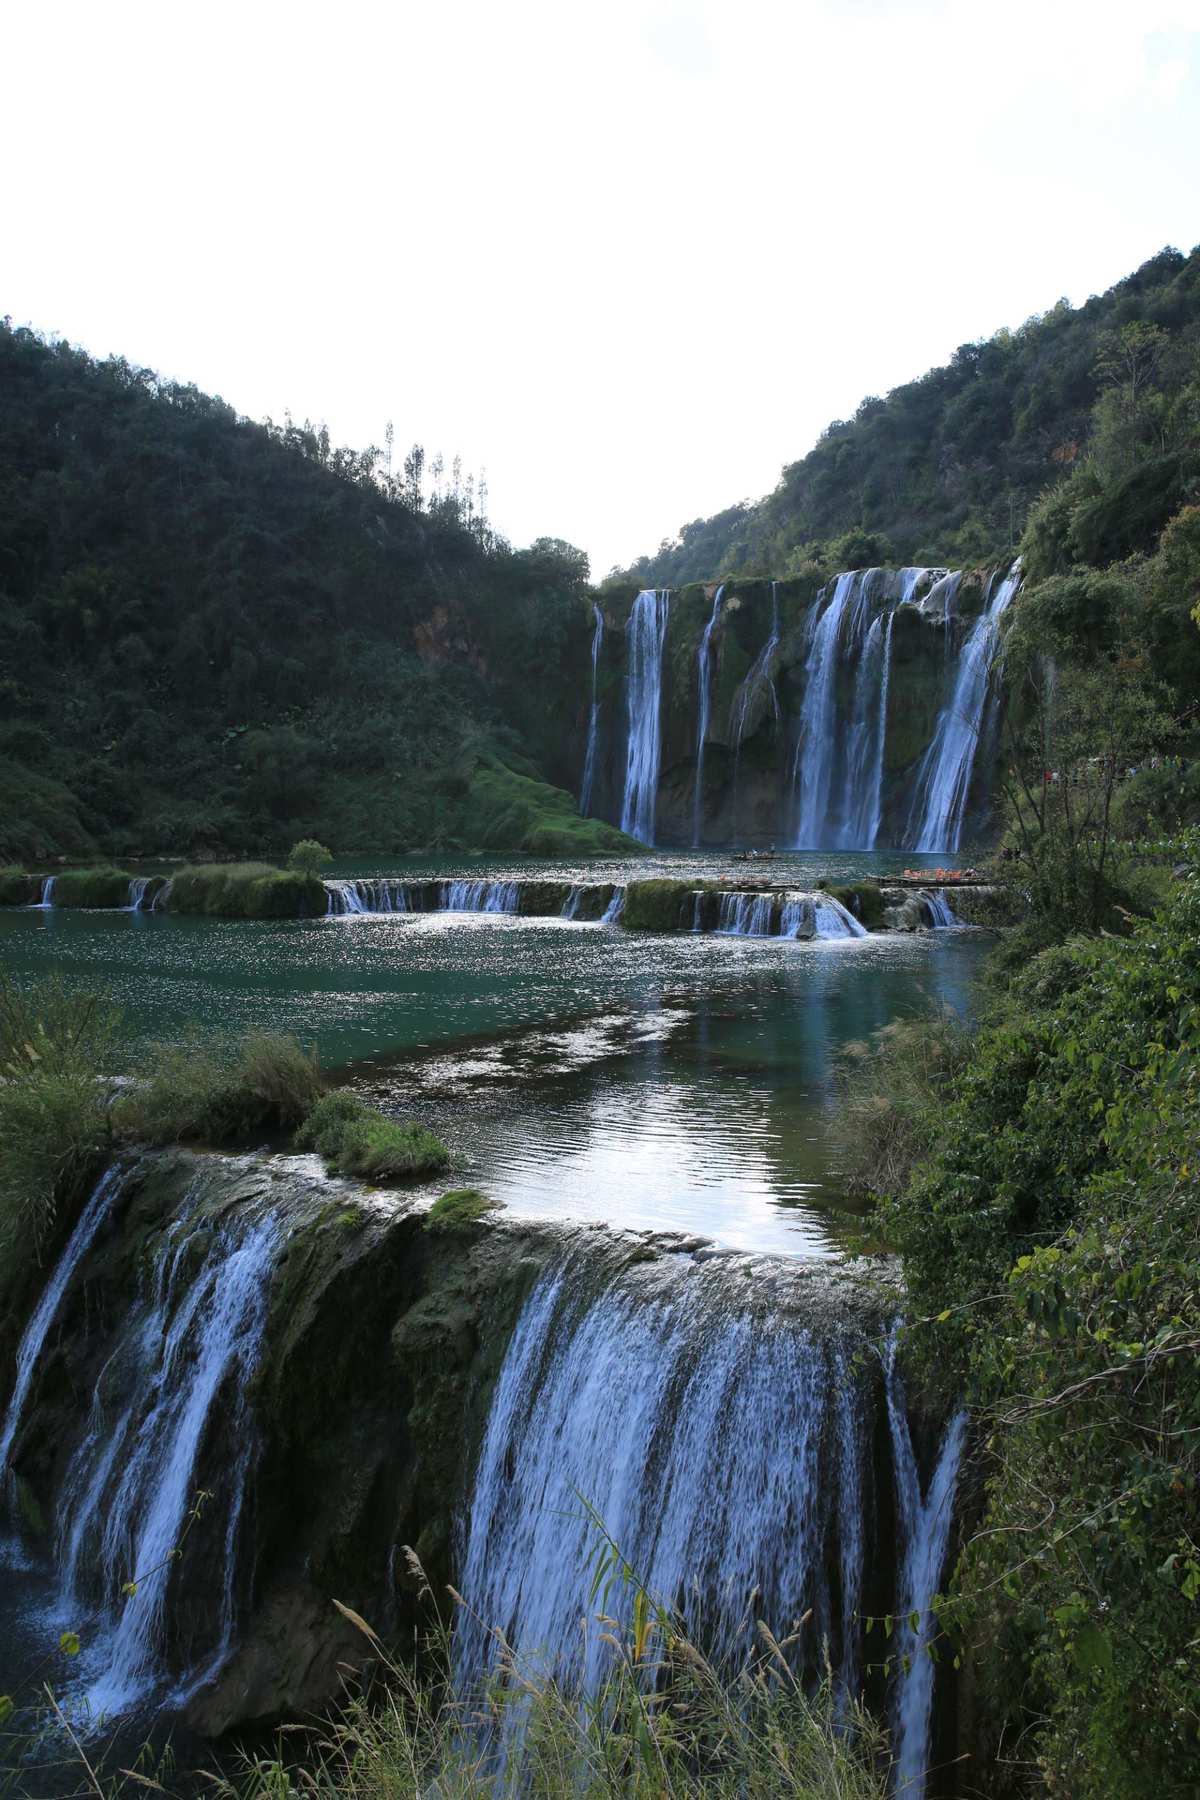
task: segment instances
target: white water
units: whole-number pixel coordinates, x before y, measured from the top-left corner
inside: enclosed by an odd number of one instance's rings
[[[41,1296],[19,1344],[16,1362],[16,1377],[0,1436],[0,1475],[6,1470],[13,1441],[20,1422],[35,1370],[43,1348],[75,1269],[92,1244],[109,1211],[118,1188],[118,1171],[111,1169],[102,1176],[80,1216]]]
[[[838,848],[873,849],[881,808],[881,785],[886,708],[887,670],[890,663],[891,631],[895,612],[879,613],[868,628],[856,677],[851,721],[846,741]]]
[[[623,886],[617,886],[614,890],[608,905],[601,919],[601,924],[613,924],[618,923],[624,911],[625,899],[625,890]]]
[[[591,697],[588,733],[579,805],[579,814],[584,817],[589,816],[597,750],[599,713],[598,694],[598,662],[603,636],[603,616],[597,604],[593,603],[594,627],[591,650]]]
[[[458,880],[442,884],[441,910],[495,914],[512,914],[518,912],[520,896],[519,884],[515,881],[478,880]]]
[[[797,807],[794,848],[813,849],[823,848],[829,833],[830,800],[838,745],[836,675],[845,640],[861,629],[872,570],[846,571],[836,577],[831,598],[817,618],[805,664],[805,689],[793,770]]]
[[[663,650],[669,616],[669,591],[641,590],[634,604],[627,627],[627,700],[629,728],[626,773],[620,828],[649,846],[654,844],[656,802],[661,754],[661,695]]]
[[[33,903],[33,909],[51,909],[55,903],[53,897],[56,880],[56,876],[43,877],[38,903]]]
[[[812,895],[816,936],[822,938],[859,938],[868,936],[866,929],[843,904],[831,895],[818,890]]]
[[[771,894],[756,894],[748,892],[731,892],[720,895],[717,932],[726,935],[761,937],[772,935],[775,923],[775,901]]]
[[[327,895],[327,915],[344,917],[368,914],[401,914],[410,911],[408,887],[404,882],[386,878],[328,881],[324,883]]]
[[[600,1610],[627,1621],[633,1597],[619,1589],[591,1603],[588,1562],[598,1543],[582,1514],[581,1496],[595,1508],[615,1542],[657,1598],[680,1609],[692,1634],[714,1655],[740,1661],[755,1645],[755,1620],[764,1618],[782,1638],[810,1604],[818,1614],[800,1653],[813,1655],[832,1620],[824,1567],[827,1548],[839,1531],[825,1425],[847,1371],[791,1319],[756,1318],[727,1308],[717,1294],[682,1272],[669,1288],[650,1293],[615,1283],[582,1305],[568,1275],[545,1275],[533,1290],[513,1336],[494,1396],[474,1486],[460,1586],[478,1620],[501,1628],[527,1664],[552,1666],[567,1687],[594,1691],[610,1654],[593,1619]],[[487,1632],[462,1613],[456,1637],[456,1675],[463,1686],[477,1681],[492,1664],[496,1645]]]
[[[898,1511],[904,1546],[897,1601],[897,1649],[902,1664],[895,1695],[895,1792],[905,1800],[923,1800],[929,1761],[934,1665],[928,1649],[937,1631],[931,1604],[938,1590],[947,1554],[957,1479],[967,1432],[967,1413],[959,1409],[946,1426],[927,1492],[922,1491],[908,1423],[904,1387],[896,1366],[896,1334],[893,1330],[884,1353],[885,1388],[894,1463]],[[909,1620],[913,1614],[919,1618],[915,1630]]]
[[[561,917],[565,920],[573,920],[577,918],[580,904],[586,889],[582,886],[576,885],[571,887],[570,891],[561,911]]]
[[[926,906],[933,929],[962,928],[963,922],[954,912],[950,904],[945,890],[930,891],[922,890],[919,896]]]
[[[165,910],[174,885],[174,878],[170,877],[152,898],[150,911],[154,912]]]
[[[909,828],[910,847],[923,852],[958,852],[999,635],[999,620],[1019,589],[1022,577],[1018,560],[997,587],[987,608],[972,627],[961,652],[952,696],[939,715],[934,735],[917,769]]]
[[[146,892],[154,877],[137,877],[131,879],[130,883],[126,910],[137,913],[143,910]]]
[[[273,1222],[234,1215],[215,1228],[210,1221],[178,1221],[162,1247],[150,1294],[133,1307],[112,1360],[114,1385],[125,1397],[118,1419],[108,1421],[100,1378],[90,1427],[68,1470],[59,1511],[60,1576],[59,1611],[69,1620],[77,1606],[81,1569],[99,1570],[95,1586],[106,1606],[103,1623],[85,1649],[86,1711],[92,1718],[124,1712],[166,1679],[167,1594],[198,1483],[200,1448],[216,1411],[229,1445],[210,1503],[224,1518],[219,1566],[210,1570],[217,1624],[204,1645],[186,1647],[207,1673],[229,1647],[234,1623],[239,1520],[254,1441],[245,1413],[246,1387],[258,1361],[275,1243]],[[122,1595],[128,1581],[137,1582],[135,1594]]]
[[[702,818],[703,767],[710,712],[711,671],[710,666],[710,646],[713,632],[719,620],[725,584],[720,584],[716,589],[711,613],[701,639],[697,655],[698,702],[696,760],[693,805],[693,847],[699,847]]]

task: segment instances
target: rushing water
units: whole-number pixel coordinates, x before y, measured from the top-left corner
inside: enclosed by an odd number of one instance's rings
[[[621,821],[621,829],[647,845],[655,843],[655,819],[661,752],[661,706],[663,650],[669,617],[669,591],[644,590],[637,596],[627,627],[627,685],[628,747]]]
[[[702,635],[697,655],[697,728],[693,810],[693,847],[699,847],[701,835],[703,794],[703,770],[710,712],[711,673],[710,650],[712,635],[719,621],[722,601],[725,589],[724,584],[720,584],[715,591],[711,613]]]

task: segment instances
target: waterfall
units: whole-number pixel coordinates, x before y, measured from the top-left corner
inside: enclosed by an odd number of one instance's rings
[[[897,1795],[906,1800],[923,1800],[928,1763],[935,1664],[928,1651],[936,1630],[931,1604],[939,1585],[947,1553],[957,1478],[967,1431],[967,1412],[957,1410],[945,1428],[928,1489],[923,1497],[907,1416],[903,1383],[896,1367],[897,1335],[893,1329],[884,1353],[885,1389],[894,1462],[899,1521],[902,1529],[904,1549],[897,1599],[898,1646],[901,1668],[895,1700],[895,1782]],[[914,1614],[919,1619],[915,1630],[910,1621]]]
[[[731,892],[720,895],[717,929],[719,934],[758,937],[773,935],[775,899],[771,893]]]
[[[119,1342],[97,1385],[89,1429],[75,1453],[64,1484],[58,1518],[60,1555],[59,1611],[69,1619],[79,1604],[80,1571],[92,1570],[91,1586],[106,1605],[103,1625],[83,1654],[87,1709],[92,1717],[123,1712],[166,1677],[167,1642],[183,1636],[167,1595],[199,1481],[201,1445],[219,1432],[213,1500],[220,1550],[212,1554],[213,1525],[206,1520],[205,1574],[209,1621],[197,1642],[184,1642],[194,1681],[210,1673],[231,1645],[240,1547],[238,1527],[256,1440],[247,1412],[247,1387],[258,1363],[276,1240],[273,1220],[227,1209],[218,1224],[202,1214],[177,1218],[165,1234],[149,1289],[131,1308]],[[108,1418],[106,1383],[111,1380],[119,1416]]]
[[[601,924],[615,924],[619,922],[623,914],[625,901],[625,888],[617,885],[613,890],[611,898],[601,918]]]
[[[831,895],[818,890],[813,896],[815,933],[816,937],[829,939],[866,937],[869,933],[844,905]]]
[[[565,920],[577,920],[579,907],[586,890],[583,886],[573,885],[561,910],[560,916]]]
[[[342,917],[369,914],[402,914],[410,911],[410,895],[407,883],[387,878],[351,880],[328,880],[324,882],[327,898],[326,916]]]
[[[862,1565],[862,1519],[847,1524],[844,1506],[867,1489],[866,1430],[836,1430],[839,1389],[855,1383],[850,1411],[865,1419],[871,1403],[870,1378],[818,1341],[795,1319],[794,1303],[759,1313],[729,1293],[728,1282],[672,1260],[670,1267],[628,1272],[587,1300],[573,1267],[543,1276],[524,1305],[497,1384],[477,1467],[459,1584],[471,1611],[460,1613],[456,1634],[456,1675],[462,1692],[494,1667],[493,1625],[503,1630],[526,1667],[544,1662],[571,1690],[595,1691],[610,1655],[593,1617],[601,1609],[627,1622],[633,1595],[614,1591],[602,1608],[590,1598],[590,1536],[579,1500],[586,1499],[654,1595],[681,1611],[690,1634],[708,1654],[737,1664],[756,1647],[755,1619],[764,1619],[782,1639],[811,1604],[818,1617],[795,1658],[817,1664],[821,1634],[830,1629],[841,1665],[857,1668],[859,1624],[853,1612],[831,1617],[827,1569],[839,1567],[838,1545]]]
[[[798,848],[822,848],[828,832],[828,813],[838,741],[836,674],[845,639],[856,640],[863,626],[873,570],[843,572],[836,577],[831,598],[817,617],[804,667],[805,687],[793,772],[798,805],[794,846]]]
[[[38,902],[33,903],[33,909],[43,910],[53,908],[54,904],[53,894],[57,877],[49,876],[43,878]]]
[[[645,589],[638,594],[627,626],[628,658],[627,695],[629,729],[621,830],[649,845],[654,843],[655,815],[661,751],[661,694],[663,649],[669,616],[669,590]]]
[[[939,713],[934,735],[918,766],[909,823],[909,846],[920,851],[958,851],[999,635],[999,620],[1021,586],[1021,569],[1019,559],[999,584],[987,608],[972,627],[961,652],[951,700]]]
[[[174,878],[170,877],[156,892],[152,898],[150,910],[154,912],[167,910],[167,904],[174,886]]]
[[[806,894],[791,894],[786,897],[781,912],[780,933],[782,937],[794,939],[803,938],[807,939],[815,936],[815,915],[812,897]]]
[[[591,650],[591,698],[588,733],[579,805],[579,814],[584,817],[589,815],[597,749],[599,712],[598,693],[598,662],[603,636],[603,616],[598,605],[593,602],[594,628]]]
[[[932,929],[961,928],[964,922],[955,914],[944,889],[935,891],[921,891],[919,896],[927,911]]]
[[[6,1470],[13,1441],[20,1422],[38,1360],[75,1269],[92,1244],[109,1211],[118,1188],[118,1171],[113,1167],[102,1176],[81,1214],[55,1267],[21,1339],[17,1352],[15,1381],[0,1436],[0,1475]]]
[[[870,809],[864,824],[863,843],[865,848],[875,848],[883,813],[884,767],[893,629],[896,615],[893,610],[887,615],[882,656],[882,669],[880,681],[873,778],[870,784],[872,797]]]
[[[440,910],[494,914],[513,914],[519,910],[520,894],[519,884],[515,881],[477,879],[448,881],[441,885]]]
[[[719,620],[725,584],[720,584],[715,592],[711,614],[703,633],[698,651],[698,705],[696,767],[693,807],[693,847],[699,847],[702,816],[703,765],[710,710],[710,647],[713,631]]]
[[[134,913],[142,911],[147,890],[154,877],[135,877],[130,880],[126,910]]]
[[[881,807],[880,795],[893,612],[879,613],[869,627],[856,675],[850,728],[847,738],[838,841],[838,848],[873,849]]]
[[[736,693],[731,709],[730,732],[734,742],[735,758],[740,751],[750,707],[757,692],[765,685],[769,694],[773,715],[778,724],[780,717],[780,706],[772,672],[772,666],[781,636],[776,580],[771,580],[772,620],[770,634]]]

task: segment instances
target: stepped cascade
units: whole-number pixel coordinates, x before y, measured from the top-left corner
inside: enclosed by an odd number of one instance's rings
[[[702,818],[703,781],[703,768],[709,721],[711,680],[710,649],[713,633],[719,621],[725,585],[721,583],[716,589],[711,613],[702,635],[697,657],[697,684],[698,698],[696,760],[693,817],[693,846],[699,847]]]
[[[648,845],[654,843],[656,804],[661,754],[661,710],[663,650],[669,618],[669,592],[646,589],[637,595],[627,628],[628,656],[627,694],[628,736],[626,771],[620,828]]]
[[[593,602],[594,627],[591,650],[591,696],[587,742],[580,793],[579,810],[581,816],[587,817],[590,811],[597,750],[599,718],[598,685],[598,666],[603,637],[603,616],[598,606]]]

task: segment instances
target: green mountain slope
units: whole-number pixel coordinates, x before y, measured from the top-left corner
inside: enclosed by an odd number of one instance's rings
[[[575,781],[591,622],[585,557],[554,539],[514,552],[475,510],[469,485],[422,497],[419,456],[394,480],[377,451],[336,450],[323,430],[250,424],[221,401],[116,360],[103,363],[4,323],[0,345],[0,856],[29,857],[99,847],[114,853],[269,851],[311,831],[341,851],[481,844],[499,765],[520,785],[521,806],[507,808],[512,849],[527,847],[542,826],[584,854],[624,842],[601,825],[574,821],[562,786]]]

